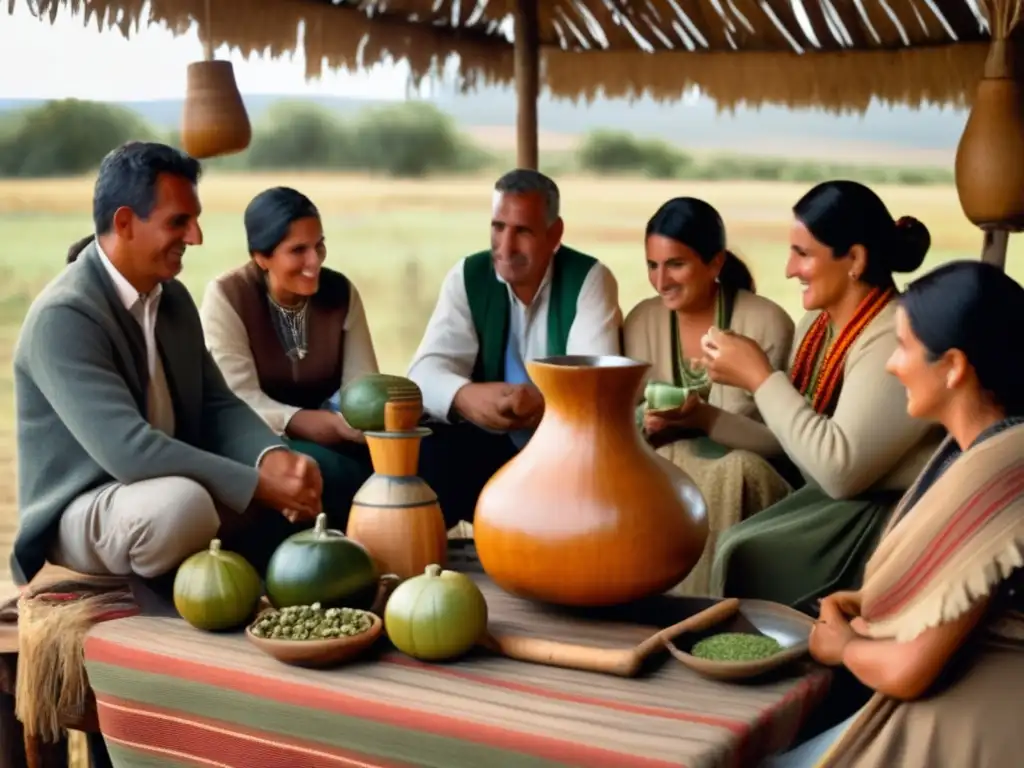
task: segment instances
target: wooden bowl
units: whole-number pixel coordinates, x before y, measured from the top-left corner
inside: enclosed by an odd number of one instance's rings
[[[740,680],[758,677],[779,669],[808,653],[809,636],[815,622],[807,615],[781,604],[762,600],[745,600],[740,601],[739,610],[729,618],[718,624],[699,632],[687,633],[666,644],[673,656],[694,671],[704,676],[721,680]],[[724,632],[735,632],[759,634],[774,638],[782,647],[781,651],[769,657],[752,661],[736,662],[713,661],[691,655],[692,647],[702,639]]]
[[[358,635],[330,639],[310,640],[283,640],[257,637],[250,631],[254,623],[246,627],[245,634],[249,641],[266,654],[286,664],[312,668],[323,668],[351,660],[369,648],[380,637],[384,624],[378,615],[370,613],[372,623],[369,629]]]

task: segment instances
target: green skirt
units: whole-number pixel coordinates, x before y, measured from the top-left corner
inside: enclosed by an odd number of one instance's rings
[[[711,577],[712,594],[741,598],[769,600],[812,612],[816,600],[835,591],[860,588],[865,566],[890,515],[903,493],[895,491],[867,493],[853,499],[834,500],[812,482],[775,504],[723,532],[717,542]]]
[[[702,555],[686,578],[670,591],[673,595],[716,596],[710,588],[712,563],[719,537],[726,531],[783,499],[792,492],[792,488],[764,458],[748,451],[728,449],[704,436],[676,441],[657,448],[657,453],[666,458],[686,473],[695,482],[706,502],[709,535]]]
[[[374,472],[367,447],[363,444],[346,442],[333,446],[326,446],[308,441],[285,438],[286,443],[290,449],[308,456],[315,460],[319,466],[323,481],[322,505],[332,527],[344,531],[354,495]]]

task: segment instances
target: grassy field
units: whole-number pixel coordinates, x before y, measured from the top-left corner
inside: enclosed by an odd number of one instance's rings
[[[211,175],[201,183],[205,244],[188,252],[183,279],[199,302],[209,278],[247,259],[241,214],[250,197],[270,185],[291,184],[315,200],[324,217],[328,241],[328,264],[349,274],[362,294],[383,371],[402,373],[415,348],[446,270],[461,256],[487,246],[491,178],[400,182],[357,177],[281,173],[273,175]],[[727,223],[731,245],[752,267],[760,292],[776,299],[796,317],[800,310],[797,287],[783,276],[791,204],[806,190],[803,185],[764,183],[680,183],[570,178],[561,180],[567,242],[604,260],[618,276],[623,312],[651,293],[643,266],[642,233],[647,219],[664,199],[681,194],[700,196],[718,207]],[[14,418],[10,357],[23,315],[39,289],[62,268],[67,246],[90,231],[91,178],[52,181],[0,181],[0,399],[0,580],[6,579],[8,550],[16,525]],[[954,258],[978,258],[982,235],[963,218],[953,187],[879,188],[893,215],[912,214],[928,224],[934,244],[924,269]],[[1011,242],[1010,272],[1020,280],[1024,275],[1020,241]]]

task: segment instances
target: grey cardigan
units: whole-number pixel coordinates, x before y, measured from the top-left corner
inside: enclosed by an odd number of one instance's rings
[[[203,485],[219,503],[240,513],[250,505],[258,480],[257,460],[263,449],[283,443],[253,410],[229,390],[205,346],[197,308],[186,287],[175,279],[164,284],[155,333],[175,410],[176,430],[173,438],[150,426],[145,416],[148,373],[142,329],[121,302],[93,244],[44,288],[28,309],[14,353],[20,523],[11,558],[11,569],[19,585],[31,580],[46,562],[64,509],[81,493],[112,481],[126,484],[163,476],[185,476]]]

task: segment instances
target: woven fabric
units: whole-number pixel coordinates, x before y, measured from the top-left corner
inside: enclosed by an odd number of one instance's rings
[[[444,766],[448,768],[524,765],[535,767],[580,765],[633,768],[748,766],[791,743],[808,712],[824,697],[828,672],[810,665],[785,680],[755,685],[736,685],[703,679],[671,659],[646,676],[630,679],[519,662],[482,653],[448,664],[424,664],[392,651],[326,671],[288,667],[258,652],[240,633],[212,634],[195,631],[176,618],[133,617],[95,627],[86,641],[86,666],[97,700],[101,727],[117,768],[164,768],[201,765],[246,768],[365,766]],[[492,623],[555,638],[627,648],[651,633],[650,628],[545,616],[540,610],[505,594],[479,576],[488,599]]]

